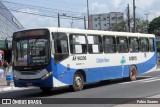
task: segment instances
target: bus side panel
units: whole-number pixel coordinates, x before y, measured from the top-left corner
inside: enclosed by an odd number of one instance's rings
[[[128,77],[129,75],[129,73],[130,65],[124,65],[120,66],[122,67],[122,74],[121,78]]]
[[[105,80],[110,79],[110,72],[114,71],[112,70],[116,68],[110,67],[111,68],[107,67],[103,67],[102,76],[102,80]]]
[[[56,87],[69,85],[73,83],[71,80],[71,73],[69,69],[68,70],[67,65],[64,65],[59,62],[57,63],[55,63],[53,56],[52,59],[51,64],[52,62],[51,67],[51,69],[53,73],[53,78],[52,76],[53,80],[53,87]]]
[[[122,76],[122,67],[120,66],[114,66],[116,67],[112,66],[114,67],[108,67],[112,69],[111,70],[109,73],[109,79],[121,78]],[[115,68],[115,69],[114,70],[114,68]]]
[[[59,63],[60,64],[57,64],[58,78],[59,79],[63,80],[63,82],[64,80],[66,84],[71,84],[72,82],[71,81],[70,74],[70,70],[66,68],[68,67],[65,67],[68,65],[63,65]]]
[[[101,75],[103,71],[103,69],[101,68],[88,68],[90,69],[85,69],[86,72],[87,82],[91,82],[100,81],[102,79],[102,75]]]
[[[140,53],[132,54],[124,55],[126,60],[126,63],[122,64],[120,63],[121,61],[122,56],[118,55],[120,56],[119,60],[117,57],[117,62],[120,65],[110,66],[115,64],[114,63],[109,65],[108,65],[110,63],[106,62],[105,64],[103,63],[95,63],[93,62],[97,60],[93,58],[92,59],[91,61],[78,61],[76,62],[71,60],[73,59],[72,57],[65,60],[61,62],[57,65],[57,72],[58,72],[55,78],[61,82],[66,84],[67,85],[72,85],[75,72],[79,70],[83,70],[85,72],[86,76],[86,83],[89,83],[98,81],[103,80],[121,78],[130,76],[129,75],[130,67],[134,65],[137,67],[138,75],[148,71],[153,70],[152,68],[155,68],[156,64],[156,54],[151,52],[150,52],[145,55],[145,53]],[[130,55],[131,56],[137,56],[137,60],[129,60]],[[111,59],[110,61],[114,60],[115,59]],[[69,68],[67,67],[69,64]],[[109,66],[103,66],[106,65],[107,65]],[[136,55],[138,54],[138,56]],[[145,57],[146,55],[146,59]],[[102,57],[103,59],[103,56]],[[94,67],[91,67],[92,66]]]
[[[155,67],[156,67],[156,53],[154,53],[154,55],[148,60],[142,63],[136,64],[137,69],[138,73],[138,75],[142,74],[150,70]],[[144,57],[147,57],[147,55],[148,54],[144,53]]]

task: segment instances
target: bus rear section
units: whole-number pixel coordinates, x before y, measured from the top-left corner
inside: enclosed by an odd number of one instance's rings
[[[53,87],[53,76],[52,78],[53,72],[51,68],[51,60],[52,62],[50,55],[51,57],[50,42],[50,35],[49,30],[43,29],[35,29],[33,30],[27,30],[14,33],[13,38],[13,57],[14,55],[13,62],[13,69],[14,79],[14,83],[16,87],[22,87],[35,86],[39,87],[43,90],[47,90],[52,88],[50,87]]]

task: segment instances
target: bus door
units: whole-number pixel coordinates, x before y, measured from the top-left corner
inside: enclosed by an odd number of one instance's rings
[[[68,56],[69,58],[68,46],[68,42],[67,35],[64,33],[52,33],[52,56],[53,54],[52,60],[54,64],[54,66],[52,66],[53,71],[57,71],[53,73],[53,76],[58,79],[60,78],[60,76],[64,78],[61,78],[63,82],[64,81],[68,81],[69,79],[69,74],[66,72],[69,72],[67,68],[67,64],[64,64],[63,62]]]

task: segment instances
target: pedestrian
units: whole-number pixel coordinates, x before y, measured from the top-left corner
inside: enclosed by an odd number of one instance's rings
[[[8,72],[8,65],[9,65],[7,61],[5,59],[3,66],[5,70],[5,73]]]
[[[0,67],[2,67],[4,63],[4,62],[1,58],[0,63]]]
[[[1,80],[4,76],[4,71],[1,67],[0,69],[0,78]]]

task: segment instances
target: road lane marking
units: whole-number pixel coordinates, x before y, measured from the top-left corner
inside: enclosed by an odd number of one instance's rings
[[[152,80],[159,79],[159,77],[153,77],[155,78],[150,78],[139,80],[126,82],[120,83],[118,84],[123,84],[134,83],[139,82],[148,81]]]
[[[146,83],[150,82],[159,81],[160,79],[160,78],[158,79],[151,80],[140,82],[142,83]]]

